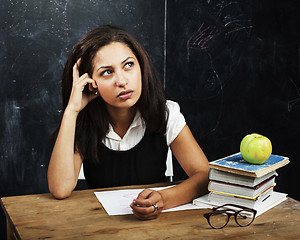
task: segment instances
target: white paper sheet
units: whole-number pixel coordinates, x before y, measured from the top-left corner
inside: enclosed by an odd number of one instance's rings
[[[138,195],[143,189],[123,189],[125,190],[104,191],[98,192],[94,192],[95,195],[106,211],[108,215],[120,215],[133,214],[130,205],[132,202]],[[195,209],[199,209],[203,208],[202,206],[198,206],[194,205],[191,203],[183,205],[177,207],[165,210],[163,211],[175,211],[184,210]],[[157,191],[168,187],[158,187],[156,188],[150,188]]]

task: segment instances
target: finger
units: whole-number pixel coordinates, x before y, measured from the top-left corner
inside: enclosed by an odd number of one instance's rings
[[[89,78],[87,73],[83,74],[80,78],[79,75],[78,70],[74,69],[73,70],[73,87],[80,89],[90,82]]]
[[[92,83],[89,84],[89,90],[92,91],[97,91],[98,89],[98,87],[96,82],[93,78],[92,81],[93,79]]]
[[[145,215],[150,214],[152,214],[154,211],[154,207],[152,205],[148,206],[137,205],[133,202],[130,206],[132,208],[133,212],[134,212]]]
[[[90,78],[88,74],[86,74],[88,73],[84,74],[84,76],[80,77],[80,80],[84,82],[85,85],[88,84],[88,87],[91,92],[94,92],[98,90],[97,84],[96,84],[95,80]]]
[[[73,67],[73,81],[78,79],[79,77],[79,72],[77,62],[76,62]]]
[[[137,197],[137,199],[145,199],[149,198],[151,194],[151,193],[154,191],[149,189],[145,189],[139,193]]]
[[[86,85],[88,85],[92,84],[94,80],[89,78],[87,74],[82,75],[79,79],[75,81],[74,79],[73,83],[72,92],[77,93],[75,92],[79,93],[80,92],[82,94],[84,90]],[[97,92],[93,89],[90,89],[91,92],[89,93],[94,93]],[[93,94],[87,94],[90,95],[95,95]],[[99,96],[97,95],[96,95],[94,96]]]
[[[81,58],[79,58],[76,63],[78,67],[78,69],[81,63]]]
[[[79,77],[78,81],[80,82],[84,82],[85,86],[87,84],[89,84],[89,87],[90,91],[98,90],[98,87],[96,81],[90,77],[88,73],[85,73]]]
[[[147,207],[145,207],[131,206],[133,211],[133,213],[136,217],[137,218],[143,220],[148,220],[157,218],[160,214],[162,210],[160,210],[154,211],[155,208],[153,206]]]
[[[129,206],[132,208],[133,212],[144,215],[147,215],[152,214],[156,212],[161,212],[164,206],[164,205],[163,201],[159,192],[154,191],[154,192],[151,193],[149,198],[145,199],[134,199],[131,205]]]
[[[155,219],[159,217],[160,213],[156,214],[148,215],[144,215],[136,213],[133,213],[136,218],[142,220],[151,220]]]
[[[136,211],[133,211],[133,214],[139,219],[148,220],[146,219],[151,219],[155,218],[159,216],[161,211],[157,212],[153,212],[153,211],[149,213],[145,213]]]
[[[151,206],[156,203],[163,200],[159,192],[152,190],[146,189],[140,193],[136,199],[134,199],[135,203],[138,205],[147,206]]]
[[[152,206],[155,202],[154,200],[147,198],[146,199],[142,198],[136,198],[138,199],[134,199],[132,203],[137,206],[144,207],[148,207]]]
[[[147,214],[151,214],[157,212],[162,211],[163,207],[163,202],[160,201],[155,203],[148,206],[142,205],[137,204],[134,200],[133,202],[130,206],[134,212],[135,212],[146,215]]]

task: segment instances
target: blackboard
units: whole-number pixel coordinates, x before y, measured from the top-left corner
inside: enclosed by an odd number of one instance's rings
[[[300,192],[294,185],[300,181],[299,175],[300,167],[299,159],[300,153],[299,141],[300,131],[300,30],[300,1],[279,1],[275,0],[253,1],[237,0],[233,1],[221,0],[192,1],[186,0],[169,1],[167,16],[167,68],[166,88],[173,98],[178,101],[189,125],[194,135],[209,159],[214,160],[238,152],[241,139],[247,134],[259,133],[268,137],[273,142],[273,153],[290,157],[291,163],[278,171],[277,185],[275,190],[285,192],[300,201]]]

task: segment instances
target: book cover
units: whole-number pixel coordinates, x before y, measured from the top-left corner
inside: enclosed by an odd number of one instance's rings
[[[210,168],[212,168],[233,173],[252,177],[261,177],[268,173],[277,169],[284,166],[289,163],[289,158],[287,157],[275,155],[272,154],[266,161],[265,163],[259,165],[253,164],[251,164],[245,161],[242,156],[241,153],[237,153],[230,156],[225,157],[223,158],[209,163]]]

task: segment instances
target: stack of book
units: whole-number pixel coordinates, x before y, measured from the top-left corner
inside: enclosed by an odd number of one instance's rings
[[[272,154],[265,163],[258,165],[250,164],[244,160],[240,153],[235,154],[209,163],[210,167],[210,171],[209,176],[210,182],[208,187],[209,193],[207,197],[208,202],[215,205],[231,204],[235,204],[246,207],[257,209],[265,202],[269,205],[274,205],[274,202],[279,202],[285,198],[286,198],[286,194],[275,193],[273,190],[276,184],[275,180],[278,175],[275,170],[289,163],[289,158]],[[194,204],[203,203],[203,198],[193,200]]]

